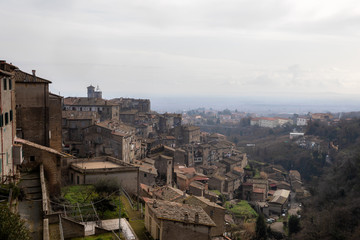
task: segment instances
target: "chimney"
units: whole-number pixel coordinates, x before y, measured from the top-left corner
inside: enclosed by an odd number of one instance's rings
[[[34,76],[36,76],[36,70],[32,70],[33,77]]]
[[[187,211],[184,213],[184,220],[185,222],[189,221],[189,215]]]
[[[199,223],[199,216],[198,212],[195,212],[195,223]]]

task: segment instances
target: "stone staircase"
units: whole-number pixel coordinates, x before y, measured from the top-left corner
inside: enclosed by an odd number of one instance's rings
[[[41,189],[40,176],[39,172],[33,172],[31,173],[21,173],[21,179],[19,185],[24,191],[25,195],[25,199],[19,201],[18,210],[20,216],[25,222],[25,226],[29,229],[31,238],[34,239],[43,239],[42,233],[43,229],[42,208],[42,193]]]
[[[26,173],[21,175],[21,179],[20,186],[21,187],[24,189],[25,194],[25,198],[29,200],[41,200],[42,198],[42,193],[41,188],[40,177],[38,172],[34,172],[36,173]]]

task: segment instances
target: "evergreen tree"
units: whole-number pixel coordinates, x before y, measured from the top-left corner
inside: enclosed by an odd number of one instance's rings
[[[263,215],[261,214],[259,214],[256,221],[256,240],[266,240],[267,238],[267,230],[265,220]]]
[[[30,238],[28,229],[24,226],[24,222],[20,219],[19,215],[12,213],[6,205],[0,205],[0,239],[5,240],[29,240]]]
[[[292,233],[296,233],[300,231],[300,219],[295,215],[291,215],[289,218],[288,225],[289,235],[294,234]]]

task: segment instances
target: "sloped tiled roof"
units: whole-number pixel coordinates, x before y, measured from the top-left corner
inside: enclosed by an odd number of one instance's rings
[[[167,186],[163,186],[165,187],[162,187],[153,191],[153,194],[157,196],[159,198],[163,200],[165,200],[172,201],[177,199],[183,196],[184,196],[184,192],[179,189],[176,189],[172,187]]]
[[[66,97],[68,98],[64,98],[64,105],[83,106],[116,106],[116,104],[114,104],[107,100],[100,98],[96,98],[78,97]]]
[[[165,219],[163,220],[182,222],[189,224],[189,223],[193,224],[209,226],[212,227],[216,225],[203,209],[199,206],[184,204],[174,202],[164,201],[152,199],[144,198],[148,206],[152,211],[158,219]],[[195,222],[195,214],[197,213],[199,217],[198,222]],[[153,205],[155,201],[155,206]]]
[[[183,202],[183,203],[191,205],[199,206],[203,208],[209,206],[221,209],[226,209],[204,197],[194,196],[190,196],[181,201]]]
[[[51,81],[33,75],[22,71],[21,70],[17,70],[15,73],[15,82],[20,83],[24,82],[25,83],[51,83]]]

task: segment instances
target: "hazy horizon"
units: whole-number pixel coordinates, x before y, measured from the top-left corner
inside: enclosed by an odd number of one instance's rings
[[[73,96],[83,92],[88,84],[99,85],[105,96],[141,97],[165,97],[236,98],[240,97],[265,98],[271,100],[275,96],[285,102],[294,97],[301,103],[302,96],[315,102],[319,99],[329,99],[336,105],[337,96],[354,99],[360,91],[360,70],[358,66],[360,59],[360,4],[351,0],[290,1],[282,0],[232,0],[188,1],[143,0],[129,1],[107,0],[103,1],[67,0],[59,1],[29,0],[1,1],[2,5],[0,11],[3,21],[0,42],[0,58],[12,63],[27,72],[36,69],[37,75],[52,81],[51,90],[64,96]],[[168,103],[159,103],[154,99],[154,106],[160,106]]]

